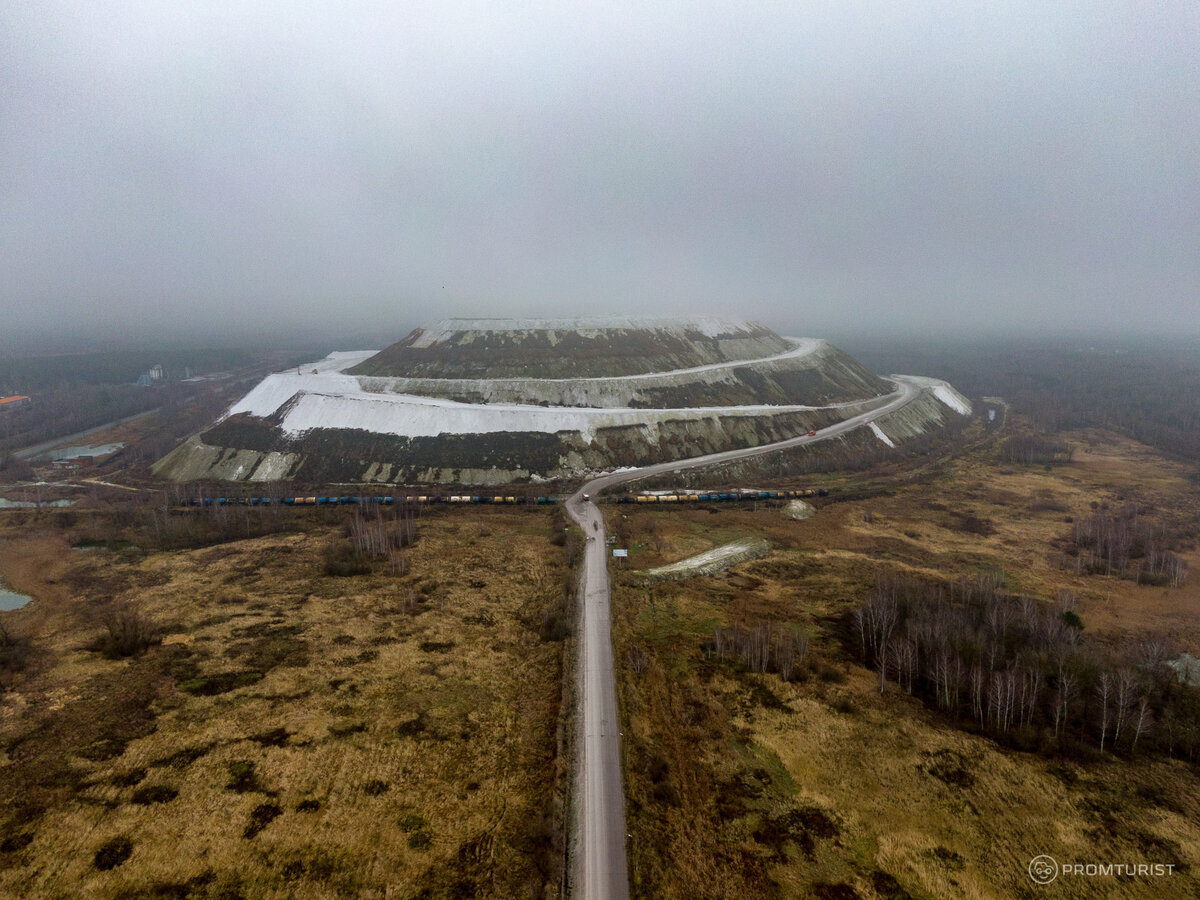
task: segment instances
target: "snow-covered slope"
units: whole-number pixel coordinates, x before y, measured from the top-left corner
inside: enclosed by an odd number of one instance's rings
[[[955,412],[961,415],[970,415],[972,411],[972,405],[969,400],[956,390],[947,382],[943,380],[924,376],[904,376],[909,380],[925,386],[937,399]]]
[[[605,408],[506,403],[462,403],[442,397],[380,392],[374,388],[378,379],[360,378],[338,371],[363,358],[364,353],[342,353],[294,370],[269,375],[229,410],[225,418],[243,415],[269,420],[290,437],[315,429],[355,429],[377,433],[417,437],[447,434],[483,434],[501,432],[577,433],[590,442],[598,429],[634,425],[653,426],[663,421],[694,420],[720,416],[759,416],[820,409],[864,408],[864,400],[818,406],[801,404],[781,405],[760,404],[652,409],[625,407]],[[801,351],[814,345],[801,344]]]

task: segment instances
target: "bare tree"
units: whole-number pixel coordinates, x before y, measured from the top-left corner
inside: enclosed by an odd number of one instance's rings
[[[1062,728],[1066,725],[1071,705],[1079,694],[1079,675],[1070,669],[1060,668],[1057,679],[1053,717],[1056,741],[1060,739]]]
[[[892,640],[890,654],[898,682],[908,694],[912,695],[918,664],[918,656],[915,644],[906,637]]]
[[[1110,715],[1110,707],[1114,691],[1114,678],[1106,671],[1102,671],[1098,677],[1095,689],[1096,697],[1100,705],[1100,750],[1103,754]]]
[[[1133,724],[1134,734],[1131,745],[1131,752],[1136,750],[1137,743],[1141,736],[1149,730],[1153,723],[1153,715],[1151,711],[1151,703],[1149,694],[1143,694],[1137,704]]]
[[[644,647],[639,644],[633,644],[627,651],[625,659],[627,667],[637,675],[641,675],[645,670],[649,661],[649,657]]]
[[[1114,713],[1115,717],[1113,739],[1114,745],[1119,742],[1121,733],[1128,717],[1131,713],[1135,702],[1135,692],[1137,685],[1135,672],[1125,667],[1118,670],[1115,677],[1114,700]]]
[[[990,673],[985,672],[984,668],[977,663],[970,669],[969,680],[969,693],[973,716],[982,727],[985,723],[985,708],[984,704],[985,686],[990,681]]]

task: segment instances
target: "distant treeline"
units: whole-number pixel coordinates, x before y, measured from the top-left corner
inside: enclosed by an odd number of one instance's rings
[[[1036,428],[1047,433],[1086,427],[1114,428],[1135,439],[1187,460],[1200,461],[1200,349],[1195,342],[1134,342],[1091,346],[1082,338],[1077,342],[965,342],[954,344],[907,344],[850,350],[875,371],[925,374],[944,378],[970,397],[1001,396],[1018,412],[1028,417]]]
[[[28,393],[62,385],[117,385],[135,382],[141,374],[156,365],[161,365],[168,376],[181,377],[187,370],[195,375],[235,369],[253,365],[260,357],[250,351],[239,349],[202,348],[182,350],[136,350],[26,357],[0,356],[0,394]]]
[[[128,351],[17,359],[0,357],[0,395],[22,392],[34,398],[31,407],[0,414],[0,471],[14,467],[11,452],[157,408],[164,411],[164,423],[183,418],[183,426],[165,433],[142,455],[156,458],[220,412],[220,404],[229,402],[229,390],[246,390],[243,380],[248,372],[261,372],[296,364],[296,356],[280,352],[258,355],[242,350],[197,350],[181,351]],[[237,372],[238,378],[206,383],[181,384],[179,380],[188,370],[194,375],[223,371]],[[164,369],[164,381],[149,389],[133,383],[141,373],[160,363]]]

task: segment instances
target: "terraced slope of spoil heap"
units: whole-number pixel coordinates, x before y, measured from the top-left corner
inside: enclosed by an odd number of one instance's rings
[[[712,319],[672,320],[603,319],[541,320],[450,320],[411,333],[403,340],[351,369],[367,391],[439,397],[467,403],[523,403],[576,407],[685,408],[758,404],[817,405],[861,399],[889,391],[888,385],[843,352],[824,341],[787,339],[756,323]]]
[[[766,357],[787,351],[789,343],[772,331],[758,324],[714,319],[668,320],[621,318],[580,318],[572,319],[446,319],[430,327],[418,329],[353,369],[350,374],[395,377],[466,379],[604,377],[634,375]]]
[[[824,340],[783,338],[758,324],[707,319],[682,320],[454,320],[414,332],[389,350],[336,353],[316,363],[268,376],[213,424],[157,463],[154,471],[173,481],[200,480],[411,483],[416,482],[496,483],[575,476],[622,466],[639,466],[769,443],[818,429],[885,405],[897,389]],[[905,426],[905,436],[941,426],[945,409],[936,400]]]

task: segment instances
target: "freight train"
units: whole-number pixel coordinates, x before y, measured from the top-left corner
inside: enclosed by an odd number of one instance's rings
[[[424,495],[323,496],[267,497],[211,497],[189,498],[182,501],[183,506],[361,506],[408,504],[442,504],[551,505],[559,503],[561,498],[552,496],[464,495],[428,494]],[[828,489],[815,489],[779,491],[767,491],[740,489],[723,492],[694,492],[643,494],[636,495],[624,494],[615,496],[612,501],[621,504],[640,503],[715,502],[739,502],[798,498],[829,495]]]
[[[558,503],[558,498],[543,496],[535,497],[464,495],[388,495],[384,496],[303,496],[276,498],[266,497],[214,497],[190,498],[183,501],[183,505],[190,506],[236,505],[241,506],[354,506],[391,505],[411,503],[427,504],[436,503],[454,503],[544,505]]]

